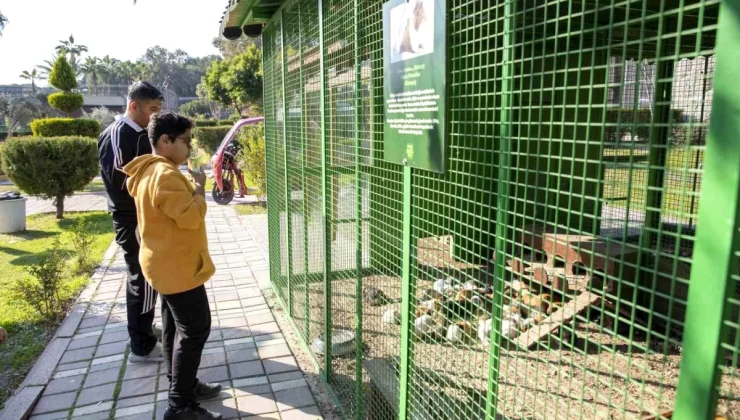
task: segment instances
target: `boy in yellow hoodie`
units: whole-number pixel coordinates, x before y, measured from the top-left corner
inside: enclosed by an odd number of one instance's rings
[[[164,358],[170,383],[169,406],[164,415],[165,420],[202,420],[221,419],[221,415],[204,409],[196,402],[217,395],[220,391],[220,385],[197,381],[197,373],[203,349],[210,333],[211,323],[210,309],[204,284],[216,271],[209,254],[206,234],[205,219],[207,207],[205,199],[205,176],[203,172],[191,173],[195,183],[195,189],[177,167],[186,161],[190,153],[192,121],[171,112],[163,112],[152,117],[148,129],[149,138],[153,148],[153,154],[137,157],[123,168],[128,177],[127,187],[135,201],[141,240],[139,259],[145,277],[162,298],[162,317]]]

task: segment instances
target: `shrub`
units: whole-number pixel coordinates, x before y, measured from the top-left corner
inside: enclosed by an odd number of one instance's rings
[[[59,318],[64,312],[64,302],[61,297],[63,285],[65,262],[65,253],[61,247],[58,237],[53,243],[51,248],[41,255],[37,262],[27,267],[26,271],[32,275],[34,279],[22,278],[17,280],[12,286],[12,292],[17,299],[24,301],[35,309],[46,321],[53,321]]]
[[[105,129],[114,122],[116,117],[116,116],[120,115],[105,107],[99,107],[94,109],[89,113],[83,111],[83,116],[86,118],[98,121],[101,129]]]
[[[231,128],[230,124],[229,126],[203,127],[196,127],[193,131],[193,137],[197,139],[199,144],[209,153],[213,155],[223,140],[225,136]]]
[[[179,107],[179,112],[189,117],[194,118],[201,117],[212,113],[210,101],[203,99],[197,99],[190,102],[184,104]]]
[[[69,92],[73,89],[77,88],[78,86],[74,70],[68,61],[65,54],[60,54],[56,60],[51,70],[49,77],[49,82],[51,85],[64,92]]]
[[[265,145],[263,124],[255,124],[242,128],[237,138],[241,148],[240,154],[238,158],[247,177],[258,188],[257,195],[263,200],[266,194],[265,150]]]
[[[48,101],[51,106],[56,109],[67,114],[71,114],[82,108],[84,101],[83,96],[77,93],[61,92],[56,92],[48,96]]]
[[[94,139],[78,137],[58,137],[54,138],[36,137],[15,138],[6,142],[2,153],[2,166],[7,175],[15,184],[18,188],[30,195],[53,200],[56,207],[56,215],[58,219],[63,218],[64,198],[85,187],[99,172],[97,143]]]
[[[77,270],[78,274],[89,273],[95,268],[96,264],[92,257],[92,247],[95,240],[95,235],[91,232],[87,219],[79,218],[72,228],[71,235],[71,241],[77,253]]]
[[[69,136],[90,137],[97,138],[101,131],[101,126],[98,121],[91,119],[55,118],[48,118],[46,119],[39,119],[32,121],[31,126],[33,136],[38,137],[60,137]]]
[[[234,119],[229,119],[225,120],[194,120],[195,127],[213,127],[232,126],[238,120]]]

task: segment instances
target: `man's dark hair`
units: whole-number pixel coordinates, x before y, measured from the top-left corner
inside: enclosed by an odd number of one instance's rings
[[[152,116],[148,128],[148,132],[149,138],[153,146],[156,146],[161,136],[166,135],[173,139],[183,134],[189,129],[193,129],[193,122],[189,119],[176,113],[169,111],[164,111]]]
[[[135,101],[164,100],[164,97],[160,90],[150,83],[143,81],[137,81],[130,85],[128,92],[128,97],[129,101]]]

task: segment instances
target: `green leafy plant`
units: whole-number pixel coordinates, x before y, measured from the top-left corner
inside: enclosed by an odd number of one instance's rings
[[[76,76],[74,70],[68,61],[65,54],[60,54],[54,63],[49,76],[49,81],[51,85],[64,92],[69,92],[78,87]]]
[[[241,150],[238,158],[241,163],[247,177],[257,188],[257,194],[263,201],[266,194],[266,187],[267,183],[265,161],[265,145],[263,124],[256,124],[242,128],[237,139],[241,147]]]
[[[84,101],[83,97],[81,94],[65,92],[58,92],[48,95],[48,103],[54,108],[69,115],[82,108]]]
[[[11,286],[13,294],[19,299],[31,306],[47,321],[53,321],[58,319],[64,314],[64,302],[61,298],[64,286],[65,254],[58,237],[53,243],[51,248],[41,255],[38,261],[26,267],[26,271],[34,278],[20,278]]]
[[[38,119],[31,122],[31,129],[34,137],[56,137],[71,136],[90,137],[97,138],[101,131],[101,124],[97,121],[93,119],[52,118]]]
[[[215,152],[231,128],[231,124],[226,126],[206,127],[196,127],[193,131],[193,137],[197,139],[200,146],[202,147],[211,154],[215,153]]]
[[[59,137],[55,138],[35,137],[13,138],[5,143],[2,156],[2,169],[18,188],[30,195],[53,200],[56,207],[56,215],[58,219],[63,219],[64,199],[88,185],[99,172],[97,143],[94,139],[77,137]]]
[[[76,270],[78,274],[88,273],[92,271],[97,265],[92,256],[92,250],[95,240],[95,236],[91,230],[87,220],[83,218],[79,218],[73,226],[70,234],[72,243],[77,254],[77,261]]]

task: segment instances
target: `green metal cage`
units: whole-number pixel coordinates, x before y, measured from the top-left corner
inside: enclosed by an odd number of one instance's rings
[[[366,0],[294,0],[283,2],[264,27],[264,97],[271,282],[293,325],[309,349],[345,419],[688,419],[740,418],[740,304],[739,289],[740,97],[735,80],[740,74],[740,2],[726,0],[447,0],[448,113],[446,174],[437,174],[384,161],[382,1]]]

